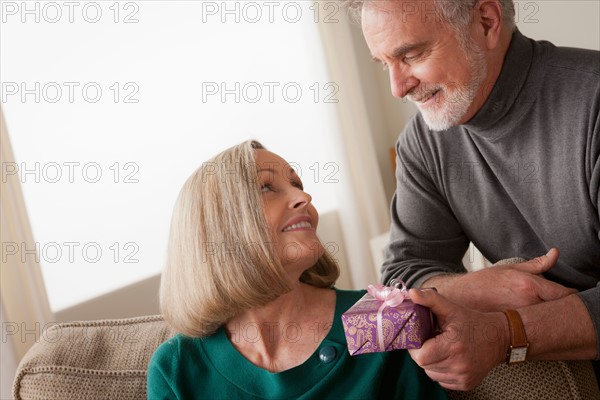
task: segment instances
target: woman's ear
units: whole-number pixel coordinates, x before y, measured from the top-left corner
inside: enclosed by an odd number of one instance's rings
[[[475,28],[480,38],[488,50],[494,49],[499,44],[502,30],[503,30],[503,11],[499,0],[481,0],[476,3],[474,14],[474,20]]]

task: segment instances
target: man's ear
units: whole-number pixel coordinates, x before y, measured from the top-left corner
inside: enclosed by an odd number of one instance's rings
[[[499,0],[481,0],[476,3],[474,14],[474,19],[475,29],[479,37],[485,44],[486,48],[490,50],[495,48],[500,41],[501,33],[503,30],[503,14],[500,2]]]

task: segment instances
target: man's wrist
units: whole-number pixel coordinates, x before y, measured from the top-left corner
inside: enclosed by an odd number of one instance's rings
[[[510,338],[510,345],[507,351],[507,358],[506,363],[511,364],[518,363],[526,361],[529,344],[523,323],[519,312],[513,309],[509,309],[504,311],[509,326]]]
[[[507,318],[503,312],[493,312],[496,322],[497,329],[498,337],[497,335],[498,341],[496,363],[496,365],[505,363],[507,359],[507,349],[510,349],[511,343],[511,336],[509,323]]]
[[[435,287],[440,294],[447,296],[451,292],[450,288],[454,280],[460,276],[460,274],[443,274],[445,273],[432,276],[425,280],[420,286],[420,288],[430,288]]]

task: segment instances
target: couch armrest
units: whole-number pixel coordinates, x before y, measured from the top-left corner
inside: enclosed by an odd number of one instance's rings
[[[499,365],[487,376],[477,388],[469,392],[448,391],[449,397],[454,400],[487,400],[491,399],[516,400],[540,400],[544,399],[579,400],[595,400],[600,399],[600,393],[591,361],[539,361],[513,365]]]
[[[124,319],[76,322],[72,322],[53,325],[44,330],[39,341],[29,350],[19,365],[13,386],[13,396],[15,400],[28,399],[40,400],[89,399],[146,399],[146,371],[150,358],[157,347],[175,333],[163,320],[160,315]]]

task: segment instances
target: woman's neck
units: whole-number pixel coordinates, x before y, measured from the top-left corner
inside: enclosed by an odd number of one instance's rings
[[[299,282],[294,289],[266,305],[260,308],[246,311],[233,318],[225,324],[225,329],[231,342],[237,350],[255,365],[273,372],[285,370],[302,363],[313,353],[328,332],[332,322],[335,309],[335,292],[330,289],[317,288]]]

